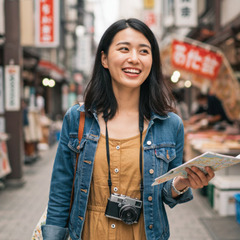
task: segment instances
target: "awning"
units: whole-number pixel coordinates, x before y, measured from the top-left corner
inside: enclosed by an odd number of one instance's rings
[[[51,62],[44,60],[40,60],[38,63],[38,69],[41,70],[45,71],[45,74],[49,74],[48,75],[56,80],[60,81],[61,80],[67,78],[67,75],[64,69],[62,69],[55,64]]]
[[[228,61],[221,50],[211,45],[200,42],[189,38],[173,36],[166,40],[162,48],[161,53],[164,75],[171,76],[176,69],[181,73],[181,79],[190,80],[192,84],[202,89],[210,89],[222,102],[226,112],[231,119],[240,119],[240,85]]]

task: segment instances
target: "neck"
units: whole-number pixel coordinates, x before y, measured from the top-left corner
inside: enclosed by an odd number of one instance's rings
[[[116,111],[120,114],[121,113],[138,113],[139,109],[140,87],[139,89],[136,89],[132,90],[132,89],[125,91],[127,90],[121,91],[114,91],[115,96],[118,104],[118,111]]]

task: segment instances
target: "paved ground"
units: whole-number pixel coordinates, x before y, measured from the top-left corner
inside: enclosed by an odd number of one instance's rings
[[[32,232],[47,203],[49,189],[49,185],[53,161],[56,150],[56,145],[55,145],[47,151],[41,153],[41,159],[31,165],[24,166],[24,178],[26,182],[24,186],[18,189],[7,188],[1,191],[0,192],[0,240],[30,240],[31,238]],[[206,228],[202,223],[201,218],[211,218],[217,216],[210,207],[206,198],[199,194],[199,192],[194,192],[195,199],[189,203],[180,205],[172,209],[167,208],[169,218],[171,235],[170,240],[215,240],[216,238],[212,237]],[[231,240],[236,240],[239,238],[231,238]]]

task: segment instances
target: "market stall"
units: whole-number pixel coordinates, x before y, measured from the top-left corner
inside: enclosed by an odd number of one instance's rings
[[[163,43],[161,52],[164,74],[167,76],[171,77],[176,70],[178,71],[182,80],[188,80],[203,92],[210,90],[212,94],[216,95],[222,102],[225,110],[229,118],[233,120],[240,120],[240,88],[239,83],[228,61],[220,49],[215,47],[189,38],[172,36]],[[181,83],[176,81],[177,86]]]

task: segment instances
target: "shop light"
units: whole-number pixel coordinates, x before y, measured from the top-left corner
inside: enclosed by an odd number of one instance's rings
[[[190,80],[186,80],[184,84],[184,85],[186,88],[190,88],[192,85],[191,81]]]
[[[50,78],[48,85],[50,87],[54,87],[55,85],[55,80],[51,79]]]
[[[49,83],[49,79],[48,78],[44,78],[42,81],[43,86],[46,86],[44,87],[48,86]]]
[[[55,86],[55,80],[47,78],[44,78],[42,81],[43,86],[48,87],[46,86],[53,87]]]
[[[174,71],[172,77],[171,75],[171,80],[173,83],[177,83],[179,80],[180,76],[180,72],[178,71]]]

